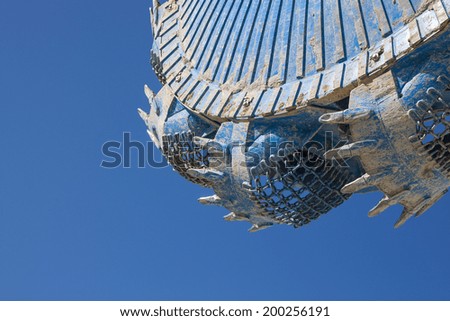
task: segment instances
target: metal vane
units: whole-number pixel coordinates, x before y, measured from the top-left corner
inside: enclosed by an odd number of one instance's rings
[[[447,192],[450,182],[450,49],[450,0],[371,1],[241,0],[170,0],[163,3],[155,0],[150,10],[154,41],[151,53],[151,65],[163,87],[157,94],[145,85],[145,92],[150,104],[149,113],[139,109],[139,114],[146,124],[150,137],[176,171],[188,180],[214,190],[214,195],[200,198],[200,204],[224,206],[232,213],[224,217],[226,221],[245,221],[251,224],[250,232],[256,232],[278,224],[286,224],[298,228],[310,223],[342,204],[355,193],[381,191],[385,196],[368,214],[374,218],[398,203],[405,208],[394,226],[399,228],[411,218],[422,215]]]

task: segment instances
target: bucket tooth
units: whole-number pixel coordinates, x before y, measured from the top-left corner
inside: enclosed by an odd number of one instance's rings
[[[358,108],[354,109],[348,109],[340,112],[330,113],[322,115],[319,119],[320,122],[326,124],[352,124],[358,121],[366,120],[370,118],[373,114],[373,110],[366,109],[362,108]]]
[[[340,191],[344,194],[351,194],[359,192],[368,188],[370,188],[375,185],[372,183],[372,179],[370,175],[368,174],[364,174],[364,175],[360,177],[354,181],[344,186]]]
[[[147,128],[147,133],[151,140],[155,143],[159,142],[158,141],[156,136],[148,129]]]
[[[224,173],[219,171],[208,169],[188,169],[187,174],[195,178],[198,178],[203,179],[207,181],[216,182],[222,180],[224,177]]]
[[[149,85],[145,85],[144,87],[144,91],[147,98],[150,100],[154,99],[155,95],[155,93],[147,86]]]
[[[402,213],[400,217],[394,226],[397,229],[404,225],[410,218],[414,216],[414,213],[410,210],[406,208],[405,208]]]
[[[144,121],[145,122],[146,122],[148,118],[148,114],[145,112],[140,108],[138,108],[138,112],[140,116]]]
[[[224,220],[230,222],[244,221],[248,221],[248,218],[244,216],[239,216],[233,212],[229,214],[225,216],[224,215]]]
[[[343,158],[350,158],[362,155],[367,153],[371,151],[376,147],[377,143],[375,140],[364,140],[366,141],[361,141],[345,145],[339,148],[333,149],[325,153],[324,157],[327,159],[330,159],[338,157]]]
[[[214,140],[201,137],[197,136],[196,136],[194,137],[193,138],[193,142],[198,146],[202,148],[206,148],[213,147],[219,145]]]
[[[369,217],[373,217],[377,216],[383,212],[391,206],[397,203],[396,201],[386,196],[386,197],[381,200],[372,210],[370,210],[368,215]]]
[[[211,195],[213,196],[203,197],[198,199],[199,202],[204,205],[212,205],[223,206],[225,202],[218,196],[216,195]]]
[[[248,231],[252,233],[261,231],[268,228],[272,226],[274,224],[267,223],[269,224],[254,224]]]
[[[224,216],[224,220],[230,222],[238,221],[237,220],[237,216],[236,214],[232,212],[233,213],[227,214],[229,215]]]
[[[405,190],[391,197],[387,196],[384,197],[369,213],[369,217],[374,217],[380,214],[390,207],[399,203],[407,196],[409,192],[408,190]]]
[[[153,0],[153,4],[152,8],[150,8],[151,21],[154,31],[156,31],[158,23],[159,18],[158,14],[158,10],[160,6],[160,4],[159,0]]]

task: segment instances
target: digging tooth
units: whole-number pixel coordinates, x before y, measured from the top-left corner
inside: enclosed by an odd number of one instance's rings
[[[378,215],[385,211],[388,208],[399,203],[408,195],[409,191],[410,190],[404,190],[391,197],[387,196],[384,197],[369,213],[369,217],[373,217]]]
[[[146,96],[149,100],[153,99],[155,96],[154,92],[146,85],[144,87],[144,91]]]
[[[248,218],[244,216],[239,216],[233,212],[229,214],[225,216],[224,215],[224,220],[228,221],[229,222],[244,221],[248,221]]]
[[[366,120],[370,118],[373,114],[373,110],[370,110],[362,108],[356,109],[348,109],[344,111],[332,113],[325,114],[320,117],[319,120],[321,123],[330,124],[351,124],[360,121]]]
[[[213,196],[203,197],[198,199],[199,202],[204,205],[212,205],[223,206],[225,202],[218,196],[216,195],[211,195]]]
[[[365,174],[352,182],[344,186],[340,191],[344,194],[351,194],[356,193],[363,190],[371,187],[375,185],[371,182],[371,177],[369,174]]]
[[[138,108],[138,112],[140,116],[144,121],[145,122],[146,122],[148,118],[148,114],[145,112],[140,108]]]
[[[248,231],[252,233],[261,231],[268,228],[272,226],[272,224],[254,224]]]
[[[377,216],[396,203],[395,201],[386,196],[386,197],[381,200],[372,210],[370,210],[368,215],[369,217],[373,217]]]
[[[345,145],[339,148],[333,149],[325,153],[324,157],[327,159],[331,159],[335,157],[347,158],[351,158],[355,156],[359,156],[367,153],[373,150],[376,146],[377,142],[374,140],[364,140],[366,141],[361,141]]]
[[[188,169],[187,174],[193,177],[198,178],[204,179],[204,180],[212,182],[216,182],[222,180],[224,177],[224,173],[219,171],[207,169]]]
[[[394,226],[397,229],[404,225],[414,214],[413,212],[406,208],[405,208],[402,213],[400,217]]]

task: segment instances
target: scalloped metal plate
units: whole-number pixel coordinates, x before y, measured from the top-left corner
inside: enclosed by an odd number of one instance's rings
[[[158,71],[180,102],[190,109],[218,121],[234,119],[240,120],[281,115],[292,112],[311,103],[329,104],[346,97],[362,80],[373,77],[387,70],[398,59],[404,56],[445,29],[449,20],[450,0],[258,0],[171,0],[151,11],[155,42],[152,51],[158,58]]]

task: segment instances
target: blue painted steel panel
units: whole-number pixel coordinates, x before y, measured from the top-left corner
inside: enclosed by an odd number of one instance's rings
[[[225,220],[252,222],[251,232],[276,224],[285,224],[301,227],[337,207],[354,193],[378,190],[386,195],[368,215],[376,216],[393,204],[400,204],[405,208],[395,226],[402,226],[410,217],[421,215],[444,195],[450,185],[450,59],[449,0],[176,0],[161,4],[155,0],[152,15],[154,42],[151,59],[154,70],[164,87],[157,95],[145,88],[151,106],[149,114],[140,110],[150,136],[178,173],[195,183],[213,188],[216,195],[199,199],[203,204],[224,206],[232,212]]]

